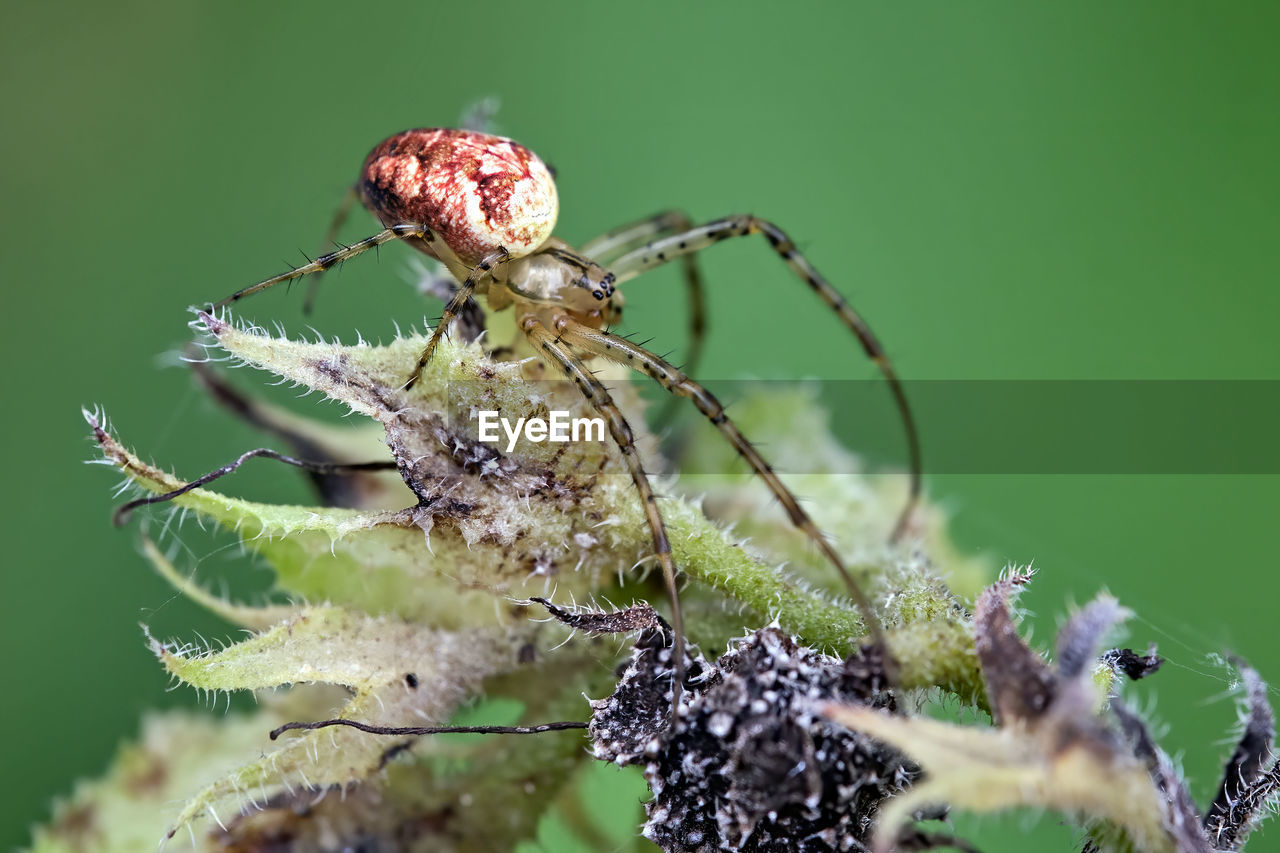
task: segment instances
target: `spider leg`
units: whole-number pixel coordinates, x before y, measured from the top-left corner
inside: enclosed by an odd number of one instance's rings
[[[326,233],[322,247],[322,251],[327,251],[329,247],[335,244],[337,235],[345,222],[358,196],[357,186],[351,185],[345,192],[337,208]],[[312,279],[303,303],[303,315],[310,315],[313,309],[323,271],[316,273]]]
[[[397,462],[390,460],[362,463],[344,463],[320,462],[297,459],[267,448],[259,448],[247,452],[231,462],[212,471],[170,492],[144,497],[126,503],[114,510],[113,519],[117,525],[125,524],[133,510],[141,506],[166,502],[232,473],[251,458],[266,457],[316,473],[330,474],[354,471],[387,470],[396,468]]]
[[[538,350],[554,361],[569,378],[573,380],[592,407],[604,418],[641,497],[651,534],[655,553],[662,568],[663,578],[672,608],[673,653],[673,718],[682,692],[684,676],[685,640],[673,559],[664,521],[657,507],[656,498],[636,448],[633,433],[625,417],[601,382],[566,345],[559,340],[531,313],[520,320],[520,328]]]
[[[479,282],[497,266],[505,264],[511,256],[504,247],[485,256],[471,271],[447,304],[427,344],[421,353],[414,371],[404,385],[403,390],[408,391],[415,385],[431,358],[440,340],[446,333],[452,321],[466,306]]]
[[[582,253],[596,260],[618,258],[654,238],[687,230],[693,226],[692,221],[685,212],[677,210],[667,210],[646,218],[617,227],[595,237],[583,244],[579,249]]]
[[[397,224],[356,243],[320,257],[287,273],[273,277],[241,290],[213,305],[214,309],[222,308],[245,297],[280,283],[293,280],[312,273],[319,273],[347,260],[390,241],[417,238],[431,245],[437,240],[436,234],[424,226],[415,224]]]
[[[415,288],[419,294],[430,298],[439,299],[447,304],[457,292],[460,284],[451,276],[424,269]],[[471,342],[477,340],[486,328],[485,314],[474,297],[467,301],[455,320],[455,324],[464,341]]]
[[[908,501],[894,527],[890,541],[898,541],[906,531],[922,491],[922,467],[920,446],[915,423],[904,389],[880,343],[864,320],[799,251],[785,232],[771,222],[748,215],[734,215],[680,233],[656,239],[618,259],[611,268],[620,284],[652,268],[702,250],[724,239],[763,234],[773,249],[787,264],[840,318],[860,342],[866,354],[878,367],[888,383],[903,422],[908,444],[911,483]]]
[[[728,440],[770,489],[784,508],[794,525],[812,540],[842,577],[862,615],[874,642],[887,651],[882,625],[872,605],[845,566],[843,560],[800,504],[795,496],[728,416],[719,400],[709,391],[662,358],[625,338],[589,327],[565,315],[557,315],[554,325],[562,340],[580,351],[610,359],[645,373],[672,394],[690,399],[698,409]]]
[[[688,232],[694,225],[688,214],[678,210],[668,210],[648,218],[613,229],[589,241],[581,247],[581,253],[607,268],[610,262],[656,238],[675,233]],[[706,333],[706,314],[703,281],[695,253],[688,253],[682,257],[682,270],[689,302],[689,346],[684,365],[685,372],[695,374],[701,359]],[[668,420],[672,412],[669,405],[658,416],[659,423]]]

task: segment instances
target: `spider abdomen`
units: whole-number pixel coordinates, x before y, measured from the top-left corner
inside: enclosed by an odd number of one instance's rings
[[[558,213],[558,199],[554,180],[548,168],[532,151],[509,139],[472,131],[431,128],[407,130],[390,137],[375,147],[365,160],[358,188],[364,205],[387,226],[406,223],[422,224],[436,232],[464,264],[473,265],[487,254],[503,246],[513,258],[528,255],[551,237]],[[434,255],[427,242],[409,241],[417,248]]]

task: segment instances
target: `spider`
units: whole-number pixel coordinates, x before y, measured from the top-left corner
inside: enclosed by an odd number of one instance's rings
[[[842,577],[876,641],[883,646],[883,632],[874,610],[836,552],[790,490],[734,424],[717,398],[678,368],[642,346],[608,331],[621,318],[622,298],[618,285],[658,266],[683,258],[692,307],[692,354],[701,348],[703,317],[700,279],[692,262],[694,254],[724,240],[758,234],[851,331],[888,382],[905,429],[910,455],[911,481],[908,501],[895,526],[893,540],[904,533],[921,491],[921,460],[915,424],[903,389],[880,343],[860,316],[799,251],[788,235],[771,222],[749,215],[733,215],[696,226],[682,213],[668,212],[609,231],[577,250],[553,235],[559,202],[552,172],[532,151],[511,140],[475,131],[432,128],[402,131],[379,143],[365,159],[359,180],[336,215],[331,233],[336,232],[356,196],[384,228],[376,234],[237,292],[213,306],[216,310],[278,284],[321,272],[390,241],[401,241],[444,264],[458,285],[403,388],[412,389],[453,320],[479,296],[485,297],[491,310],[514,309],[518,327],[542,358],[564,373],[605,421],[641,499],[672,610],[675,661],[682,663],[684,634],[676,584],[676,569],[661,510],[635,445],[632,428],[603,383],[585,365],[586,358],[603,357],[647,374],[673,395],[690,399],[768,486],[794,523],[817,547]],[[247,455],[213,475],[231,472]]]

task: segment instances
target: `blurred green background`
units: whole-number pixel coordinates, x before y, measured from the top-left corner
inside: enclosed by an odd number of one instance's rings
[[[2,616],[5,699],[0,705],[5,795],[0,846],[19,844],[76,777],[99,772],[146,708],[192,704],[189,692],[174,692],[140,640],[140,619],[165,636],[227,636],[228,629],[174,596],[135,554],[135,532],[110,526],[112,472],[81,463],[94,455],[77,408],[102,403],[127,443],[191,476],[260,441],[202,399],[168,354],[188,339],[186,306],[224,296],[315,250],[337,200],[372,144],[402,127],[454,124],[465,106],[486,95],[501,97],[498,125],[559,168],[561,235],[573,241],[665,207],[684,207],[697,219],[750,211],[780,222],[875,326],[905,376],[916,379],[1280,379],[1275,323],[1280,313],[1280,68],[1275,51],[1280,14],[1275,3],[619,4],[70,3],[8,5],[1,38],[3,235],[8,301],[4,314],[6,521]],[[1202,803],[1211,791],[1234,713],[1225,673],[1204,655],[1231,648],[1280,684],[1275,640],[1277,476],[935,476],[928,488],[951,508],[963,549],[1043,570],[1025,599],[1043,643],[1066,608],[1106,587],[1137,612],[1129,642],[1157,641],[1172,664],[1132,693],[1162,721]],[[760,245],[738,240],[705,255],[713,327],[704,376],[869,378],[875,375],[839,327]],[[396,247],[330,278],[311,323],[329,335],[382,337],[433,312],[401,282],[409,251]],[[676,276],[665,271],[628,286],[628,330],[654,336],[657,350],[683,347],[683,301]],[[985,850],[1070,849],[1073,836],[1054,816],[959,822]],[[230,488],[260,499],[306,499],[298,478],[264,464]],[[255,317],[302,329],[301,292],[278,289],[244,306]],[[249,585],[264,583],[232,557],[201,566]],[[1036,412],[1026,411],[1015,440],[1036,441]],[[922,424],[925,446],[948,426],[941,417]],[[216,547],[191,527],[190,544],[201,556]],[[373,233],[360,213],[346,235]],[[634,807],[604,821],[634,821]],[[841,424],[856,447],[857,423]]]

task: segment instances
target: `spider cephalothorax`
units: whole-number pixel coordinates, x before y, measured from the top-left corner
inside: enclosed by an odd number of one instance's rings
[[[882,347],[863,320],[774,223],[752,216],[736,214],[696,227],[682,213],[668,212],[608,232],[577,249],[552,235],[559,204],[551,170],[532,152],[511,140],[466,130],[420,129],[398,133],[376,146],[366,159],[358,181],[334,221],[335,232],[356,196],[384,226],[382,232],[231,295],[218,308],[270,286],[324,270],[386,242],[400,239],[444,264],[458,284],[413,371],[407,371],[406,392],[414,385],[451,322],[476,295],[485,297],[491,310],[514,309],[517,326],[540,357],[570,378],[606,423],[641,499],[672,607],[677,661],[682,660],[683,631],[676,591],[676,569],[662,516],[627,419],[584,360],[600,356],[647,374],[673,395],[690,399],[766,483],[790,517],[841,575],[879,646],[884,644],[878,617],[840,558],[786,485],[729,418],[719,400],[686,373],[644,347],[607,330],[620,319],[622,297],[616,286],[654,267],[682,258],[692,306],[691,366],[696,359],[703,328],[701,280],[692,261],[694,254],[724,239],[760,233],[797,276],[841,319],[888,380],[907,432],[912,472],[910,498],[893,535],[904,532],[921,488],[921,468],[915,428],[904,393]]]

